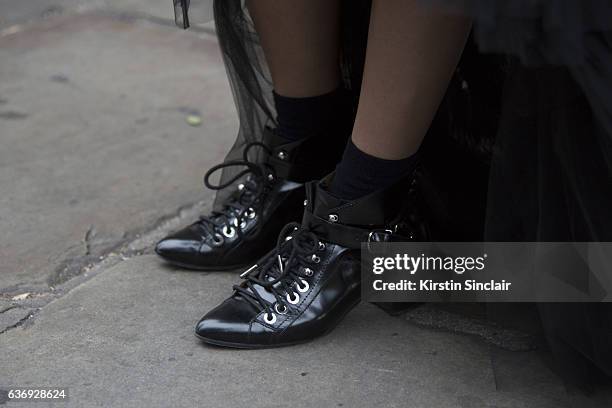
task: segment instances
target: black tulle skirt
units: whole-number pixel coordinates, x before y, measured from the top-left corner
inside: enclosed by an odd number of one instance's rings
[[[612,6],[609,1],[567,0],[550,1],[538,0],[422,0],[432,6],[471,16],[474,20],[473,32],[441,106],[422,147],[423,167],[419,182],[420,207],[432,241],[612,241]],[[243,144],[261,139],[263,126],[274,125],[275,119],[270,76],[247,10],[240,0],[218,0],[214,2],[215,23],[240,118],[240,131],[227,158],[239,157]],[[548,346],[556,357],[555,366],[567,380],[583,385],[612,376],[612,305],[608,303],[575,304],[535,304]],[[353,107],[357,105],[365,54],[370,5],[368,0],[343,0],[341,60],[344,86],[353,96]],[[212,4],[205,0],[174,0],[178,25],[187,26],[194,10]],[[513,309],[488,307],[490,318],[501,320],[513,314]],[[227,172],[221,176],[228,181],[233,175]]]

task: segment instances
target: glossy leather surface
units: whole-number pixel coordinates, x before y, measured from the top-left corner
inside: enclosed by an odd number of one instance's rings
[[[296,305],[287,304],[288,311],[282,315],[275,312],[276,320],[272,325],[264,319],[266,312],[257,310],[240,296],[232,296],[200,320],[196,327],[196,334],[207,343],[238,348],[261,348],[295,344],[306,341],[324,334],[337,325],[340,321],[360,300],[360,270],[358,250],[353,250],[329,244],[321,257],[321,262],[317,270],[309,281],[309,290],[305,293],[299,293],[300,299]],[[266,292],[263,287],[258,287],[259,293]],[[269,296],[268,301],[274,301]]]
[[[299,300],[293,304],[284,300],[282,306],[270,289],[258,284],[249,286],[248,290],[255,291],[267,304],[268,310],[261,303],[248,301],[246,297],[237,292],[203,317],[196,326],[196,335],[206,343],[237,348],[263,348],[290,345],[307,341],[324,334],[336,326],[341,320],[360,300],[360,254],[359,243],[345,247],[333,241],[337,233],[343,234],[342,228],[346,226],[337,222],[328,222],[326,238],[316,234],[320,247],[311,254],[305,254],[305,259],[313,259],[308,265],[313,272],[310,276],[299,275],[309,285],[300,285],[297,279],[293,279],[289,290],[283,293],[295,301],[297,293]],[[311,213],[311,217],[304,217],[303,230],[311,232],[307,221],[316,218],[323,221],[331,211],[351,223],[351,229],[361,229],[362,237],[373,226],[386,227],[377,223],[382,219],[394,219],[393,214],[378,211],[386,206],[381,202],[389,197],[383,191],[353,202],[339,201],[331,198],[321,187],[320,183],[309,183],[306,188],[308,193],[307,213]],[[258,265],[265,264],[265,258],[278,256],[279,262],[285,259],[282,254],[272,250]],[[318,262],[314,261],[312,255],[318,256]],[[285,271],[283,276],[288,276],[290,271]]]
[[[270,148],[270,154],[265,160],[265,165],[272,170],[272,180],[260,178],[257,182],[266,184],[266,192],[253,205],[257,210],[252,212],[252,217],[244,217],[240,220],[231,219],[233,226],[215,228],[215,233],[211,233],[210,228],[204,228],[201,222],[197,222],[161,240],[156,246],[154,251],[168,262],[184,268],[215,271],[235,269],[249,265],[262,256],[272,248],[280,231],[287,223],[301,220],[305,195],[304,183],[323,176],[333,169],[341,153],[345,138],[342,134],[335,136],[332,143],[327,143],[328,151],[319,152],[324,144],[325,135],[315,135],[305,140],[288,143],[271,129],[267,129],[264,138],[264,144]],[[238,189],[228,200],[241,194]],[[313,156],[318,159],[313,163]],[[240,234],[236,229],[240,226]]]
[[[214,237],[202,228],[201,224],[197,222],[161,240],[156,247],[156,253],[169,262],[187,268],[206,270],[229,270],[242,267],[265,254],[273,245],[279,232],[285,224],[300,219],[303,213],[304,189],[303,184],[280,180],[272,188],[265,198],[261,211],[252,218],[244,220],[240,223],[243,236],[235,232],[231,237],[223,236],[223,241],[221,245],[217,244]],[[252,233],[257,227],[261,227],[257,233]]]

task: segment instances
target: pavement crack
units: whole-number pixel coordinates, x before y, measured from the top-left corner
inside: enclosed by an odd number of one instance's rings
[[[18,305],[12,304],[5,307],[1,308],[0,309],[0,314],[7,312],[11,310],[19,307]]]
[[[34,316],[35,313],[36,312],[32,311],[28,313],[22,318],[20,319],[15,323],[7,326],[4,329],[0,330],[0,335],[1,335],[15,328],[19,327],[23,325],[30,319]]]
[[[92,242],[95,237],[97,232],[95,226],[91,225],[88,229],[85,234],[84,240],[85,248],[85,255],[89,257],[92,253]]]
[[[16,306],[36,311],[60,298],[74,288],[122,262],[144,254],[151,253],[155,243],[173,231],[191,222],[203,213],[209,210],[213,202],[213,197],[188,205],[182,206],[171,213],[160,217],[144,228],[127,232],[119,239],[106,248],[99,248],[95,225],[90,226],[84,235],[85,254],[65,259],[58,267],[48,283],[49,290],[26,290],[30,292],[25,300]],[[11,300],[15,295],[17,288],[6,293],[0,293],[0,299]],[[35,312],[30,312],[27,318],[6,328],[17,327],[33,316]],[[25,288],[20,288],[19,293],[23,294]]]

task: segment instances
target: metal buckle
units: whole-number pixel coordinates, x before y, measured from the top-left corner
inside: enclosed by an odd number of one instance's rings
[[[379,229],[377,230],[373,230],[369,232],[367,242],[367,250],[371,252],[370,242],[382,242],[384,241],[372,241],[374,234],[382,233],[386,233],[387,235],[391,235],[395,232],[394,231],[390,229]]]

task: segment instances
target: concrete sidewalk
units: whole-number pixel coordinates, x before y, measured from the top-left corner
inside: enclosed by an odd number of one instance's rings
[[[136,16],[153,19],[159,22],[164,22],[169,25],[173,23],[173,11],[172,0],[30,0],[24,1],[0,0],[0,30],[17,25],[33,23],[38,24],[41,19],[61,15],[72,15],[79,13],[103,12],[126,16]],[[196,16],[196,20],[205,21],[212,16],[206,14],[212,10],[205,8]],[[210,0],[197,0],[201,2]]]
[[[148,13],[142,0],[91,2],[102,8],[83,12],[81,0],[16,2],[0,0],[0,193],[0,391],[12,387],[68,387],[70,398],[51,406],[156,407],[315,407],[606,407],[604,400],[588,401],[581,396],[568,397],[560,380],[547,369],[534,351],[509,352],[490,344],[522,343],[522,336],[425,306],[393,318],[370,304],[360,304],[332,334],[306,345],[272,350],[238,351],[203,346],[193,335],[194,324],[205,312],[228,296],[238,273],[196,273],[166,267],[150,252],[155,241],[209,209],[213,196],[200,187],[203,171],[222,160],[237,131],[235,110],[215,38],[210,28],[185,32],[172,27],[171,15],[161,17],[166,6],[155,0],[156,12]],[[56,3],[62,11],[40,20],[41,11]],[[189,126],[187,115],[199,116],[202,125]],[[0,405],[23,406],[0,398]]]
[[[152,228],[162,219],[176,215],[179,208],[207,200],[201,178],[208,167],[222,160],[237,131],[235,111],[215,37],[208,34],[197,35],[174,28],[156,25],[144,20],[129,21],[97,15],[79,15],[51,18],[15,33],[0,37],[0,135],[3,147],[0,151],[0,223],[1,293],[44,292],[79,274],[82,268],[142,232]],[[202,123],[199,127],[189,126],[185,119],[190,113],[200,116]]]
[[[228,350],[202,345],[193,334],[193,325],[201,315],[227,297],[236,278],[236,273],[199,273],[164,267],[154,255],[144,255],[121,263],[99,274],[43,308],[28,324],[0,335],[1,365],[0,384],[69,387],[70,399],[65,406],[238,407],[437,407],[565,407],[564,390],[560,382],[539,364],[531,352],[518,355],[522,363],[499,367],[493,374],[490,347],[476,339],[416,327],[398,318],[390,317],[372,305],[362,304],[332,333],[312,343],[288,348],[254,351]]]

